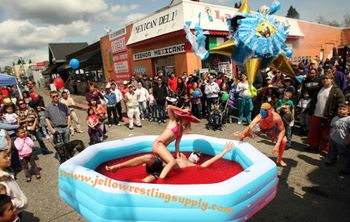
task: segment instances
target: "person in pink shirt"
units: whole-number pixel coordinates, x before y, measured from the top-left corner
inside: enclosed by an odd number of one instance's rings
[[[29,137],[28,137],[23,128],[18,128],[16,131],[17,138],[15,139],[14,144],[15,148],[19,151],[18,152],[25,175],[27,179],[27,183],[31,181],[31,174],[28,167],[28,163],[30,163],[35,175],[37,179],[40,179],[41,177],[39,170],[37,166],[33,155],[32,154],[34,146],[34,144],[33,140]]]

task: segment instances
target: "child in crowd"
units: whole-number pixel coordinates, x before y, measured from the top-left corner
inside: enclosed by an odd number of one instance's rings
[[[336,161],[338,155],[342,156],[344,160],[341,169],[339,173],[345,175],[349,175],[350,171],[350,115],[349,117],[350,110],[350,106],[345,104],[341,104],[338,109],[338,115],[333,118],[331,122],[331,127],[332,127],[329,140],[329,151],[325,165],[333,165]]]
[[[305,134],[306,136],[309,129],[309,116],[307,112],[306,113],[306,108],[307,108],[311,100],[310,95],[309,97],[309,93],[306,89],[304,92],[303,90],[303,96],[299,101],[297,107],[299,110],[299,116],[301,128],[303,132],[304,136]]]
[[[11,103],[10,104],[6,104],[4,107],[4,110],[5,112],[3,116],[4,120],[9,124],[13,125],[17,125],[18,123],[18,116],[15,112],[15,105]]]
[[[12,198],[5,194],[0,194],[0,221],[3,222],[20,222],[20,220],[17,215],[16,210],[11,200],[11,199]]]
[[[40,179],[41,177],[40,173],[35,161],[34,156],[32,153],[34,148],[34,144],[33,140],[29,137],[28,137],[23,128],[18,128],[16,131],[17,138],[15,139],[14,144],[15,147],[18,151],[19,156],[21,161],[22,169],[23,169],[28,182],[32,181],[31,180],[31,174],[28,167],[28,163],[30,163],[35,175],[37,179]]]
[[[11,163],[9,155],[6,151],[2,150],[0,150],[0,184],[6,187],[7,194],[9,195],[13,204],[16,209],[17,213],[19,213],[25,209],[28,203],[27,198],[22,191],[16,181],[10,167]]]
[[[99,117],[95,112],[93,108],[89,107],[91,108],[88,108],[86,120],[88,127],[88,132],[90,139],[89,145],[90,143],[90,145],[98,143],[102,141],[103,139],[103,132],[101,126],[100,127]]]
[[[198,87],[198,83],[194,82],[192,87],[194,88],[191,91],[191,99],[192,109],[193,115],[199,119],[203,118],[202,117],[202,102],[201,104],[202,91]]]
[[[189,94],[186,93],[184,96],[184,100],[183,102],[182,109],[188,109],[192,111],[192,104],[190,99]]]
[[[290,104],[286,103],[285,104],[280,107],[279,106],[278,112],[281,117],[286,131],[286,135],[287,141],[286,149],[289,149],[291,146],[292,129],[292,125],[294,118],[293,118],[290,106]]]
[[[291,146],[292,132],[292,128],[294,125],[294,104],[292,100],[291,99],[292,95],[291,91],[286,90],[284,93],[283,98],[278,101],[277,104],[277,111],[281,116],[282,119],[284,119],[283,116],[285,116],[285,120],[283,120],[285,124],[286,135],[287,141],[286,149],[289,149]],[[286,109],[288,108],[289,110]]]
[[[11,143],[11,139],[8,132],[4,129],[0,129],[0,150],[6,150],[10,155],[11,151],[11,146],[12,148]]]
[[[155,98],[153,94],[153,88],[150,88],[149,91],[149,100],[148,102],[150,111],[149,109],[150,116],[149,114],[149,120],[152,121],[157,121],[157,117],[156,102]]]
[[[45,120],[46,119],[45,114],[45,108],[40,106],[37,106],[36,109],[38,116],[40,124],[39,125],[44,135],[45,135],[46,139],[50,139],[52,136],[49,131]]]

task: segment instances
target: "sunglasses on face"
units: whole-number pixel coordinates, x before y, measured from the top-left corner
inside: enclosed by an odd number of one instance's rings
[[[58,98],[58,95],[53,95],[52,98]]]

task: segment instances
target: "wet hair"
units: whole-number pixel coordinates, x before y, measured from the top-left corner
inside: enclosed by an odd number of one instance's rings
[[[11,197],[8,197],[10,196],[4,194],[0,194],[0,216],[3,216],[5,209],[5,205],[9,203],[13,203],[11,201]]]

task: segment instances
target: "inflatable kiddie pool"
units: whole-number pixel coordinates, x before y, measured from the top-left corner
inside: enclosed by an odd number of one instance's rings
[[[191,221],[195,222],[202,221],[245,221],[251,217],[274,198],[276,194],[277,178],[277,169],[275,163],[261,153],[248,143],[235,142],[235,148],[222,158],[238,162],[244,170],[233,177],[222,182],[210,184],[180,185],[152,184],[117,181],[109,178],[95,171],[96,167],[107,161],[139,153],[146,153],[151,151],[151,145],[157,136],[142,136],[113,141],[94,145],[87,148],[83,152],[62,164],[59,168],[59,193],[62,199],[86,219],[92,222],[147,221]],[[194,147],[202,152],[213,156],[221,151],[227,140],[195,134],[183,136],[180,146],[182,151],[192,152]],[[174,151],[174,143],[169,145],[169,149]]]

